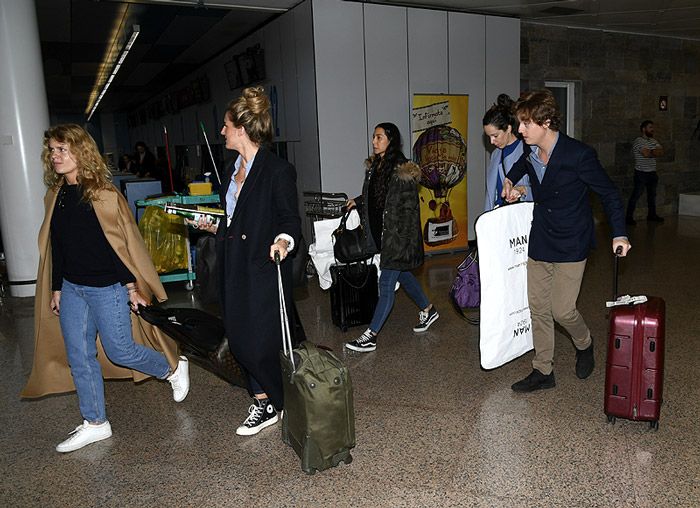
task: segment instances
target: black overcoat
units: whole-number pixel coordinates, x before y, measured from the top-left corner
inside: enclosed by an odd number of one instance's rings
[[[279,356],[281,345],[281,333],[276,266],[269,256],[270,248],[278,234],[286,233],[291,236],[298,246],[301,233],[301,220],[299,215],[295,168],[262,146],[257,153],[239,196],[231,223],[227,228],[225,220],[220,224],[216,235],[221,285],[221,299],[224,322],[231,352],[244,369],[257,380],[278,410],[283,408],[282,382]],[[292,259],[281,262],[286,302],[292,314]],[[225,203],[226,194],[234,169],[233,163],[227,173],[220,190],[221,203]]]

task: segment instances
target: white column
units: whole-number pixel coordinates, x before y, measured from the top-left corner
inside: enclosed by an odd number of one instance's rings
[[[37,234],[43,218],[43,198],[46,189],[43,183],[41,156],[43,133],[49,125],[49,117],[42,65],[39,36],[34,2],[25,0],[0,0],[0,226],[7,263],[10,294],[17,297],[33,296],[35,292],[38,261]]]

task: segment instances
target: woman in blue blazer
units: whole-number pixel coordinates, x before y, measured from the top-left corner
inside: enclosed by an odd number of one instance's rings
[[[523,152],[523,141],[517,137],[518,121],[513,112],[514,101],[506,94],[499,94],[496,103],[492,105],[483,118],[483,129],[491,144],[496,147],[491,156],[486,175],[486,191],[484,211],[489,211],[505,202],[501,196],[505,176],[514,164],[519,159]],[[521,179],[518,186],[522,196],[521,201],[532,201],[532,196],[528,175]]]

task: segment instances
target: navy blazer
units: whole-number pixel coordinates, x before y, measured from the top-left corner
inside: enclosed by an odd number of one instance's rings
[[[612,231],[612,238],[626,236],[624,206],[618,190],[601,165],[593,148],[560,132],[559,138],[550,158],[542,182],[538,178],[530,160],[531,146],[526,146],[523,154],[506,176],[514,185],[525,175],[529,176],[535,205],[528,249],[529,257],[535,260],[550,262],[576,262],[586,259],[590,249],[594,244],[594,224],[589,195],[590,189],[600,196]]]

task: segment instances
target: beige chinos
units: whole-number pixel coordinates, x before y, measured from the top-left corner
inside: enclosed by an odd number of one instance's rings
[[[538,261],[528,258],[527,272],[528,295],[532,324],[535,356],[532,362],[533,368],[546,375],[553,371],[555,338],[554,321],[558,322],[569,333],[576,348],[580,350],[588,348],[591,343],[590,331],[576,306],[585,267],[587,261],[557,263]]]

